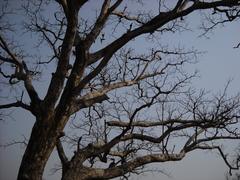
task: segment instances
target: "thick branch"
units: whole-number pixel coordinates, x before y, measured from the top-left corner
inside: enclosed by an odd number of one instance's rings
[[[107,95],[105,94],[101,94],[103,95],[94,96],[96,97],[86,98],[82,98],[74,102],[76,103],[74,104],[72,109],[71,110],[71,114],[72,114],[83,108],[86,108],[91,106],[97,103],[102,103],[104,101],[109,99]]]
[[[92,30],[91,31],[87,36],[85,41],[87,42],[85,43],[87,47],[90,47],[91,45],[95,40],[97,36],[98,36],[102,29],[104,25],[107,20],[107,18],[109,14],[108,10],[110,5],[111,0],[104,0],[100,14],[97,19]]]
[[[151,127],[162,126],[175,123],[187,124],[188,123],[199,123],[199,124],[203,122],[204,121],[188,120],[172,119],[168,120],[162,121],[136,121],[132,123],[132,126],[139,127]],[[109,126],[123,127],[127,127],[128,126],[128,122],[118,121],[108,121],[107,124]]]
[[[103,56],[109,52],[115,52],[122,47],[131,40],[136,37],[142,34],[149,33],[151,33],[158,29],[169,22],[180,17],[185,16],[196,10],[203,9],[208,9],[220,6],[223,6],[230,7],[239,5],[240,3],[238,0],[231,0],[233,1],[226,0],[222,0],[224,1],[208,2],[201,2],[195,3],[191,6],[185,10],[176,13],[176,9],[165,13],[161,13],[153,18],[153,19],[141,26],[131,31],[129,31],[124,34],[116,40],[108,45],[102,49],[91,55],[91,60],[90,58],[89,64],[91,64],[97,61],[103,57]]]
[[[74,8],[72,3],[69,3],[68,7],[69,9],[69,14],[67,28],[64,39],[62,45],[62,47],[58,63],[56,71],[53,75],[47,94],[44,100],[47,106],[50,108],[54,107],[54,106],[58,99],[62,91],[62,90],[68,69],[69,62],[71,51],[72,48],[74,43],[76,31],[77,31],[78,16],[78,12],[75,6]]]
[[[81,97],[82,98],[78,100],[77,99],[76,104],[80,104],[78,106],[79,108],[75,110],[74,111],[78,110],[84,107],[88,107],[90,106],[81,105],[83,102],[91,99],[91,105],[95,103],[94,102],[95,99],[97,104],[99,101],[99,99],[107,100],[109,98],[103,98],[101,97],[106,97],[106,93],[108,92],[119,88],[131,86],[136,84],[140,81],[145,79],[160,75],[166,73],[164,72],[168,66],[176,66],[182,64],[182,62],[178,63],[172,63],[174,64],[169,63],[165,66],[158,72],[154,72],[149,74],[143,74],[144,70],[139,76],[138,75],[135,79],[131,80],[113,83],[105,86],[99,89],[85,95]],[[163,93],[169,93],[167,92],[160,92]],[[94,72],[95,71],[91,72],[94,73]],[[83,79],[82,83],[84,81]],[[80,89],[79,86],[78,88]]]
[[[131,172],[138,167],[140,167],[146,164],[156,162],[176,161],[179,161],[185,157],[185,152],[181,152],[178,154],[153,154],[140,157],[137,157],[137,158],[122,165],[111,168],[105,169],[106,170],[100,169],[95,169],[96,174],[90,178],[99,178],[99,179],[103,178],[110,179],[116,177],[121,176],[129,172]]]

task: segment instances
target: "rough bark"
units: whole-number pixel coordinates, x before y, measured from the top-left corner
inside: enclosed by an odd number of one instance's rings
[[[21,165],[19,170],[18,177],[19,180],[41,180],[43,174],[44,168],[50,155],[54,149],[57,136],[54,132],[51,132],[51,130],[48,125],[48,124],[44,125],[37,122],[36,122],[32,130],[31,136],[26,150],[23,157]]]
[[[57,141],[61,135],[64,127],[70,116],[65,113],[63,109],[60,114],[54,113],[50,111],[43,111],[44,116],[39,115],[39,119],[37,119],[33,127],[28,145],[24,154],[19,171],[18,176],[18,180],[38,180],[42,179],[43,172],[48,159],[56,145]]]

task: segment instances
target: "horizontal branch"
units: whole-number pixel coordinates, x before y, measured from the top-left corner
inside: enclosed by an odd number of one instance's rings
[[[235,140],[240,139],[240,134],[237,136],[218,136],[214,135],[214,136],[201,139],[196,140],[191,144],[185,147],[184,149],[187,151],[191,151],[195,149],[197,146],[198,148],[198,145],[203,143],[208,142],[215,140],[225,140],[223,139],[230,140],[230,139]]]
[[[109,99],[109,97],[105,94],[101,94],[103,95],[94,96],[96,97],[86,98],[82,98],[75,101],[70,113],[72,114],[78,111],[78,110],[92,106],[94,104],[98,103],[102,103],[104,101]]]
[[[134,121],[132,124],[132,126],[139,127],[147,127],[162,126],[175,123],[185,124],[190,123],[201,123],[204,121],[188,120],[172,119],[168,120],[160,121]],[[109,126],[123,127],[127,127],[129,123],[128,122],[118,121],[108,121],[107,124]]]
[[[117,89],[134,85],[138,83],[142,80],[156,76],[160,75],[165,73],[166,68],[169,66],[176,66],[181,64],[182,62],[179,63],[170,64],[169,62],[166,66],[164,66],[160,71],[147,74],[142,74],[142,73],[134,79],[132,80],[128,80],[114,83],[104,86],[101,88],[92,92],[88,93],[84,95],[79,99],[75,102],[75,107],[79,107],[78,108],[73,110],[73,113],[82,108],[89,107],[89,105],[95,104],[94,103],[95,100],[95,103],[98,103],[108,99],[107,95],[106,94],[111,91]],[[167,93],[169,92],[160,92],[163,94]],[[75,89],[80,89],[79,87]]]
[[[98,179],[100,179],[104,177],[105,179],[109,179],[124,175],[125,174],[129,172],[131,172],[135,169],[144,165],[147,164],[155,162],[161,162],[174,161],[178,161],[182,160],[185,156],[185,152],[181,152],[177,154],[152,154],[139,157],[123,164],[122,165],[111,168],[105,169],[94,169],[95,172],[93,176],[90,177],[94,179],[100,178]]]
[[[0,109],[5,109],[17,107],[20,107],[29,111],[31,111],[31,107],[29,105],[22,103],[24,102],[18,101],[17,102],[6,104],[0,105]]]
[[[133,149],[129,150],[125,150],[121,152],[122,151],[111,151],[110,150],[109,155],[113,156],[122,157],[123,158],[136,151],[136,149]]]

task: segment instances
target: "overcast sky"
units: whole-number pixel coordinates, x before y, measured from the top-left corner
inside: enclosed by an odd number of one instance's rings
[[[219,28],[209,35],[210,38],[200,38],[197,36],[201,33],[196,29],[199,24],[196,21],[200,20],[196,14],[191,18],[189,23],[193,23],[196,27],[193,32],[189,32],[178,34],[173,36],[167,37],[169,43],[173,40],[190,47],[195,47],[204,52],[198,59],[198,63],[189,67],[189,71],[197,69],[199,70],[200,77],[193,82],[194,86],[198,89],[204,88],[214,93],[216,93],[223,89],[229,79],[233,79],[228,92],[232,95],[240,91],[240,49],[236,49],[232,48],[240,41],[240,23],[226,24],[226,26]],[[147,180],[155,180],[159,179],[164,180],[201,180],[205,179],[212,180],[225,180],[224,175],[228,170],[222,159],[215,153],[203,152],[198,151],[187,155],[185,159],[179,162],[170,162],[162,164],[161,163],[147,166],[154,169],[157,168],[170,174],[170,178],[160,173],[145,173],[144,175],[134,176],[131,179]],[[6,121],[0,121],[0,141],[2,145],[13,140],[22,140],[24,136],[28,137],[32,126],[34,122],[32,115],[21,110],[11,111],[11,117]],[[7,148],[0,148],[0,180],[12,180],[16,178],[24,147],[18,145]],[[59,178],[58,174],[53,175],[49,169],[52,165],[51,161],[48,166],[45,175],[45,179],[54,180]],[[227,142],[229,147],[233,147],[237,143]],[[141,49],[141,44],[139,43],[134,47]],[[81,13],[87,13],[89,9],[87,9]],[[88,8],[93,9],[89,4]],[[56,155],[51,157],[55,159]],[[4,96],[7,94],[0,94]]]

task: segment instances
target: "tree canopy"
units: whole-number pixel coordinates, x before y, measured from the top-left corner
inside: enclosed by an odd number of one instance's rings
[[[239,126],[240,114],[240,96],[227,96],[227,85],[223,92],[215,96],[211,96],[203,90],[196,90],[192,85],[192,80],[198,76],[196,71],[186,71],[185,66],[196,62],[201,52],[194,48],[172,43],[171,38],[176,33],[187,31],[191,32],[191,24],[197,23],[187,19],[198,13],[203,17],[200,21],[202,37],[207,35],[220,25],[237,22],[240,16],[240,0],[190,1],[186,0],[170,1],[162,0],[148,1],[132,0],[128,1],[120,0],[104,0],[100,1],[82,0],[58,0],[54,1],[44,0],[23,0],[19,6],[10,1],[3,2],[0,17],[0,68],[2,91],[9,91],[9,97],[2,97],[4,103],[0,105],[1,113],[1,119],[6,119],[5,114],[12,108],[20,108],[32,114],[35,118],[30,137],[25,141],[26,149],[24,153],[18,175],[18,180],[42,180],[44,169],[55,147],[61,160],[62,180],[109,179],[117,177],[127,180],[130,174],[143,172],[145,165],[152,163],[160,163],[170,161],[180,161],[190,152],[197,150],[215,150],[220,154],[230,171],[239,169],[239,156],[232,165],[223,148],[224,140],[240,140]],[[68,151],[75,151],[72,155]],[[240,48],[238,43],[235,48]],[[96,9],[91,9],[95,5]]]

